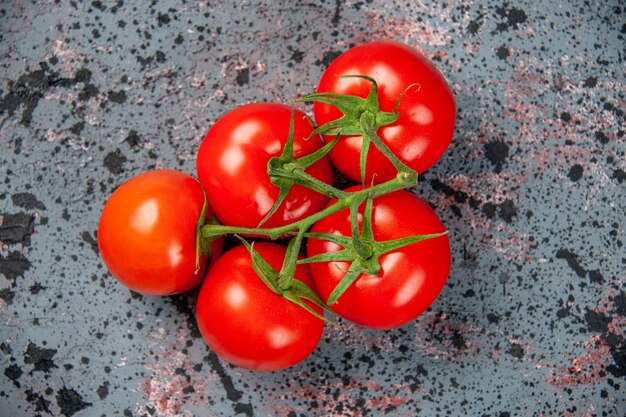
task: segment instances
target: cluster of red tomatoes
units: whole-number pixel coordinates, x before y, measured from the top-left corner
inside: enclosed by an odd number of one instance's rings
[[[104,207],[98,229],[98,242],[103,260],[113,276],[130,289],[149,296],[182,293],[202,283],[196,305],[197,323],[206,342],[223,359],[247,369],[266,371],[287,368],[305,359],[317,347],[326,321],[335,321],[332,312],[354,323],[378,330],[399,327],[416,318],[433,302],[445,284],[450,269],[450,249],[444,226],[431,207],[408,190],[416,184],[417,176],[435,163],[448,147],[454,130],[455,102],[447,82],[430,61],[408,46],[392,42],[375,42],[348,49],[328,67],[319,83],[317,92],[300,100],[313,103],[314,120],[293,106],[270,103],[246,104],[231,111],[213,123],[197,153],[197,179],[180,171],[162,170],[147,172],[134,177],[115,190]],[[237,235],[242,242],[222,253],[225,234]],[[339,190],[332,184],[338,175],[356,184]]]

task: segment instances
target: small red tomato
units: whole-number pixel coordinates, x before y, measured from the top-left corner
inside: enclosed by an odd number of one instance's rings
[[[376,276],[361,274],[331,308],[341,316],[363,326],[375,329],[388,329],[401,326],[416,318],[436,299],[446,282],[450,267],[450,249],[448,239],[446,235],[408,245],[380,256],[381,272]],[[445,232],[444,227],[437,215],[429,205],[408,191],[397,191],[373,199],[373,232],[375,241],[393,240],[409,236]],[[351,263],[334,261],[309,264],[317,289],[325,301],[345,275]],[[310,230],[315,233],[331,233],[351,237],[350,209],[344,209],[317,222]],[[342,250],[337,244],[325,240],[309,239],[307,246],[307,256]],[[358,186],[346,191],[359,190]],[[359,227],[363,217],[359,216]]]
[[[254,271],[250,252],[243,246],[237,246],[221,256],[209,272],[203,284],[197,301],[196,314],[198,325],[202,335],[209,346],[218,356],[235,365],[255,371],[270,371],[282,369],[295,365],[305,359],[317,346],[323,333],[324,322],[302,308],[271,291]],[[253,246],[274,269],[280,270],[286,251],[285,246],[266,242],[257,242]],[[304,264],[296,268],[295,278],[312,287],[312,281],[308,268]],[[309,303],[321,316],[322,309]]]
[[[289,106],[272,103],[255,103],[239,107],[223,116],[211,127],[200,146],[197,157],[197,174],[206,190],[209,200],[220,222],[229,226],[256,227],[271,209],[278,198],[279,188],[271,182],[266,168],[271,157],[279,156],[288,138],[291,110]],[[329,198],[307,188],[295,185],[291,190],[279,208],[265,223],[264,227],[274,227],[289,224],[314,213],[325,205]],[[324,144],[319,136],[309,137],[313,129],[304,113],[296,110],[294,120],[295,125],[294,156],[299,157],[313,153]],[[305,170],[314,177],[329,184],[333,182],[333,173],[329,158],[325,157]]]
[[[204,202],[202,185],[191,176],[174,170],[158,170],[141,174],[127,181],[114,191],[105,205],[98,226],[98,243],[102,258],[112,275],[120,282],[131,290],[147,295],[167,295],[185,292],[200,283],[204,275],[207,262],[205,256],[201,255],[199,269],[196,264],[196,227]],[[216,259],[221,251],[222,239],[211,243],[212,260]],[[206,217],[212,215],[211,208],[207,207]]]
[[[455,100],[448,84],[443,76],[431,62],[416,50],[404,44],[393,42],[375,42],[357,46],[345,52],[334,60],[324,73],[318,85],[317,93],[326,92],[367,97],[372,86],[371,82],[361,78],[339,78],[343,75],[363,75],[375,79],[378,86],[380,111],[393,112],[396,101],[405,92],[399,106],[399,117],[396,122],[379,128],[377,133],[396,156],[411,168],[419,173],[426,171],[443,155],[453,136],[456,111]],[[362,136],[344,136],[329,154],[333,163],[344,175],[360,182],[360,155]],[[382,182],[394,178],[397,170],[379,150],[371,146],[368,153],[365,183]],[[314,103],[314,113],[317,124],[322,125],[343,116],[335,107],[328,104]],[[416,85],[407,90],[412,84]]]

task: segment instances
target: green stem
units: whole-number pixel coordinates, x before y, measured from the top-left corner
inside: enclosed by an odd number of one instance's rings
[[[372,187],[349,193],[341,191],[337,197],[338,201],[322,210],[298,221],[285,225],[272,228],[251,228],[235,226],[219,225],[203,225],[200,230],[203,237],[212,237],[230,234],[253,235],[267,237],[271,239],[277,239],[297,230],[305,230],[309,228],[318,221],[345,208],[355,204],[359,205],[368,198],[374,198],[389,193],[414,186],[416,182],[412,181],[412,177],[399,176],[383,183],[372,186]]]

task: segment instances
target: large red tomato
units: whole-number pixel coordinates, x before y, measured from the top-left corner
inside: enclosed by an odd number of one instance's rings
[[[219,220],[226,225],[246,227],[256,227],[270,210],[278,198],[279,188],[271,182],[267,170],[268,161],[275,156],[279,156],[288,138],[291,108],[285,105],[272,103],[255,103],[239,107],[223,116],[210,128],[199,149],[197,157],[197,174],[205,188],[210,202]],[[328,198],[305,187],[294,186],[278,209],[263,226],[270,227],[285,225],[308,216],[324,206]],[[295,125],[294,157],[309,155],[324,145],[319,136],[309,137],[313,129],[305,114],[296,110],[294,119]],[[333,173],[329,159],[325,157],[305,170],[311,175],[329,184],[333,182]]]
[[[392,251],[380,257],[381,272],[376,276],[361,274],[331,308],[343,317],[358,324],[375,329],[387,329],[401,326],[419,316],[436,298],[446,282],[450,267],[450,249],[448,239],[446,235],[415,243]],[[439,233],[446,230],[437,215],[429,205],[408,191],[398,191],[373,199],[373,233],[375,241],[387,241],[414,235]],[[351,263],[334,261],[328,262],[311,263],[310,268],[320,295],[325,300],[345,275]],[[350,214],[348,208],[318,221],[312,228],[312,232],[331,233],[351,237]],[[325,240],[309,239],[307,246],[307,256],[342,250],[340,246]],[[352,191],[360,188],[351,188],[346,191]],[[359,216],[359,227],[363,217]]]
[[[430,61],[414,49],[404,44],[392,42],[374,42],[351,48],[334,60],[324,73],[319,83],[317,91],[367,97],[372,85],[369,81],[361,78],[339,78],[343,75],[363,75],[375,79],[378,85],[380,110],[393,113],[396,100],[405,92],[399,106],[399,118],[396,122],[378,129],[378,134],[396,156],[411,168],[419,173],[426,171],[443,155],[453,137],[456,109],[455,100],[446,80]],[[357,181],[361,181],[359,158],[362,140],[362,136],[345,136],[330,153],[333,164],[345,175]],[[381,182],[395,177],[396,170],[382,153],[371,145],[367,160],[366,183]],[[315,103],[314,112],[317,124],[321,125],[341,117],[341,113],[330,104]],[[412,84],[416,85],[407,90]]]
[[[255,272],[250,254],[244,246],[237,246],[224,254],[209,271],[203,284],[197,301],[196,314],[200,331],[208,345],[218,356],[231,363],[244,368],[260,371],[270,371],[282,369],[295,365],[306,358],[317,347],[323,332],[323,321],[302,308],[271,291]],[[253,246],[274,269],[280,270],[286,251],[285,246],[266,242],[257,242]],[[304,264],[296,268],[295,278],[311,286],[312,282],[308,268]],[[323,310],[310,304],[321,316]]]
[[[98,243],[102,258],[112,275],[131,290],[148,295],[166,295],[184,292],[199,284],[204,276],[207,262],[205,256],[201,255],[199,269],[196,264],[196,227],[204,202],[203,188],[196,179],[181,172],[170,170],[157,170],[141,174],[127,181],[114,191],[105,205],[98,226]],[[212,259],[216,259],[221,251],[222,239],[212,243]],[[211,208],[207,207],[206,217],[212,215]]]

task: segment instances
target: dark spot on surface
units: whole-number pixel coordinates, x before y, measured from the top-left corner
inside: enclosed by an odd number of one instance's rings
[[[617,378],[622,378],[626,377],[626,346],[623,345],[620,349],[616,349],[611,352],[612,357],[614,361],[614,364],[611,364],[606,367],[607,371]]]
[[[83,88],[81,92],[78,95],[78,99],[81,101],[87,101],[95,97],[99,94],[99,90],[94,84],[90,83],[86,83]]]
[[[112,174],[117,175],[121,174],[124,170],[123,164],[128,160],[122,153],[120,149],[116,149],[115,151],[108,153],[105,157],[103,161],[104,166],[109,170]]]
[[[468,298],[473,297],[476,295],[475,291],[472,289],[468,289],[463,295],[464,298]]]
[[[7,279],[14,280],[18,277],[22,276],[31,267],[31,263],[28,260],[22,253],[15,251],[9,253],[6,257],[0,255],[0,271]]]
[[[525,23],[527,20],[527,16],[524,10],[519,8],[513,7],[509,8],[506,3],[501,7],[496,8],[496,14],[505,20],[500,22],[497,26],[496,30],[501,32],[506,30],[513,29],[518,29],[519,25]]]
[[[430,180],[430,185],[432,186],[433,190],[444,193],[446,196],[450,196],[454,194],[454,189],[448,185],[435,178],[435,179]]]
[[[100,400],[104,400],[107,397],[109,393],[109,385],[111,384],[107,381],[106,381],[99,387],[98,387],[97,391],[96,391]]]
[[[165,13],[161,13],[159,12],[157,16],[157,17],[158,26],[161,27],[162,25],[166,25],[170,23],[171,19],[169,15]]]
[[[583,86],[589,88],[593,88],[597,86],[598,82],[598,78],[594,76],[591,76],[587,78],[584,83]]]
[[[159,50],[155,52],[155,56],[156,60],[158,63],[162,63],[166,62],[166,57],[165,53]]]
[[[620,169],[617,169],[613,171],[613,173],[612,178],[617,180],[619,184],[623,183],[624,180],[626,180],[626,173],[624,170]]]
[[[326,68],[327,67],[343,52],[340,51],[330,50],[326,52],[325,52],[323,57],[322,59],[315,62],[316,65]]]
[[[481,25],[481,24],[478,18],[474,20],[470,21],[467,27],[468,34],[469,33],[473,35],[476,35],[480,29]]]
[[[126,94],[124,90],[121,90],[117,91],[109,91],[107,95],[109,101],[120,104],[124,103],[127,99],[127,98]]]
[[[506,161],[509,155],[509,145],[502,141],[495,141],[484,144],[485,155],[488,160],[495,166],[494,172],[498,173],[501,172],[502,168]]]
[[[237,85],[242,86],[249,83],[249,69],[250,68],[247,67],[239,69],[237,71],[236,81]]]
[[[21,123],[28,126],[32,120],[33,114],[40,100],[44,97],[47,90],[54,86],[64,86],[69,84],[70,80],[58,77],[58,74],[48,72],[48,65],[44,63],[40,63],[40,69],[21,75],[16,82],[9,81],[9,90],[0,101],[0,113],[8,113],[10,118],[19,108],[23,108],[22,112]]]
[[[592,283],[603,284],[605,281],[603,276],[600,271],[596,270],[592,270],[594,271],[589,271],[589,276],[590,280]]]
[[[46,413],[51,414],[51,411],[49,410],[50,402],[42,395],[33,391],[32,389],[27,389],[25,392],[26,396],[26,400],[33,405],[35,412],[41,411]]]
[[[487,316],[487,318],[490,323],[497,324],[499,323],[500,317],[497,315],[493,313],[488,313]]]
[[[609,142],[609,138],[608,137],[604,132],[600,131],[596,131],[594,134],[597,141],[598,141],[602,144],[606,144]]]
[[[565,259],[569,267],[573,269],[578,276],[582,278],[586,276],[587,272],[580,264],[578,261],[578,255],[566,249],[559,249],[556,254],[556,259]]]
[[[230,376],[226,371],[223,366],[216,354],[211,350],[203,360],[210,365],[213,371],[217,374],[224,389],[225,390],[227,399],[233,402],[238,402],[242,397],[242,392],[236,389]]]
[[[31,364],[34,366],[31,372],[31,374],[36,371],[40,371],[45,373],[49,372],[53,368],[58,368],[58,366],[54,363],[53,358],[57,351],[56,349],[42,348],[39,347],[32,342],[30,342],[24,356],[24,364]]]
[[[183,43],[184,39],[182,35],[182,34],[179,33],[175,39],[174,38],[174,43],[177,45],[179,45]]]
[[[512,343],[508,352],[511,356],[516,357],[516,358],[521,360],[523,358],[524,354],[525,353],[523,348],[520,344],[514,343]]]
[[[92,72],[88,69],[83,67],[78,70],[77,71],[74,76],[74,81],[76,82],[85,83],[90,81],[92,76]]]
[[[140,144],[141,141],[137,131],[135,130],[130,130],[127,136],[124,141],[125,142],[132,148],[138,148]]]
[[[499,59],[504,60],[506,60],[510,55],[510,51],[506,46],[502,45],[496,51],[496,55]]]
[[[84,230],[81,234],[81,236],[82,240],[88,244],[92,250],[96,255],[99,255],[99,251],[97,239],[89,232]]]
[[[142,71],[144,69],[153,62],[154,58],[155,57],[150,56],[144,57],[140,56],[136,56],[137,61],[140,63]]]
[[[39,294],[41,291],[46,289],[48,287],[43,286],[39,283],[32,284],[29,288],[30,293],[34,295]]]
[[[583,167],[579,164],[574,164],[570,169],[568,175],[571,181],[577,181],[581,179],[583,175]]]
[[[174,305],[179,315],[187,318],[186,322],[187,322],[190,332],[191,336],[195,338],[200,338],[201,336],[199,329],[197,325],[197,321],[195,320],[194,305],[192,300],[194,291],[190,293],[173,295],[169,297],[169,301]]]
[[[12,195],[11,197],[13,204],[19,207],[29,210],[37,209],[42,210],[46,209],[45,205],[40,201],[32,194],[27,192],[17,193]]]
[[[503,203],[499,204],[499,209],[498,216],[507,223],[511,223],[513,219],[517,214],[517,210],[512,200],[506,199]]]
[[[56,397],[57,405],[59,406],[61,414],[67,417],[71,417],[78,412],[92,405],[93,404],[83,401],[82,396],[78,392],[73,389],[68,389],[67,387],[63,387],[62,389],[58,391]]]
[[[0,299],[2,299],[7,305],[11,305],[13,302],[15,294],[16,293],[8,288],[3,288],[5,289],[0,290]]]
[[[607,331],[609,324],[612,320],[602,313],[589,309],[587,309],[584,317],[587,324],[587,329],[591,332],[598,332],[603,333]]]
[[[294,49],[289,59],[292,61],[294,61],[296,63],[301,63],[303,59],[304,55],[304,52],[300,50],[296,49]]]
[[[84,128],[85,124],[84,120],[76,123],[69,128],[70,132],[76,135],[80,135],[80,134]]]
[[[482,211],[485,216],[490,219],[494,217],[496,213],[496,207],[493,203],[489,202],[486,202],[482,207]]]
[[[22,369],[16,364],[13,364],[4,369],[4,375],[12,381],[14,385],[18,388],[20,388],[20,384],[18,381],[21,376],[23,373]]]
[[[466,341],[463,335],[463,334],[458,331],[454,331],[452,335],[451,341],[453,346],[457,349],[461,350],[466,349]]]
[[[106,6],[101,2],[103,1],[95,0],[91,2],[91,4],[92,6],[101,11],[105,11],[106,10]]]
[[[612,299],[615,307],[615,311],[617,315],[619,315],[623,317],[626,317],[626,293],[623,291]]]
[[[35,216],[22,212],[12,214],[6,214],[2,215],[2,220],[0,220],[0,241],[6,244],[21,244],[25,246],[30,246],[30,236],[34,233],[35,221]]]

